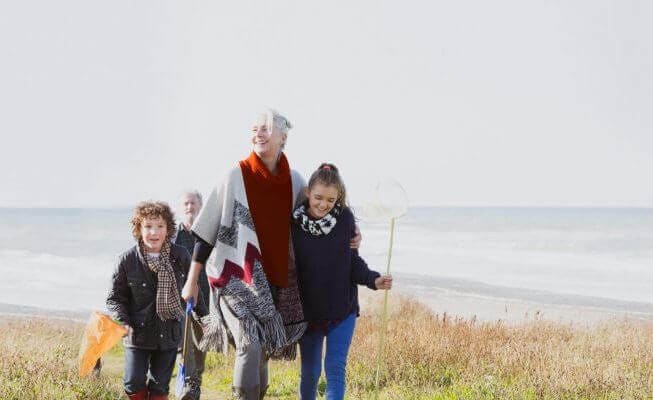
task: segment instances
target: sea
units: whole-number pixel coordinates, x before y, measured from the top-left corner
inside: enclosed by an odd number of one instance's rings
[[[485,208],[423,207],[409,209],[406,215],[395,220],[392,246],[390,246],[390,220],[367,220],[361,215],[358,221],[363,237],[360,253],[372,268],[382,272],[389,271],[395,278],[395,287],[406,293],[428,293],[436,289],[480,297],[534,301],[544,304],[597,307],[612,310],[638,313],[653,316],[653,208]],[[104,302],[119,254],[134,245],[130,227],[131,209],[94,209],[0,208],[0,304],[80,312],[105,309]]]

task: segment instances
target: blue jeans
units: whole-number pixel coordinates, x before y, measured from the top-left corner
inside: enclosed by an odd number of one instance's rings
[[[125,391],[130,394],[136,393],[146,388],[153,394],[162,395],[168,394],[169,390],[169,385],[178,349],[174,348],[169,350],[148,350],[136,348],[125,348],[125,369],[123,381]],[[149,382],[148,379],[148,371],[149,373]]]
[[[345,374],[348,351],[350,346],[355,326],[356,315],[352,314],[325,333],[320,331],[313,331],[305,333],[300,342],[301,365],[300,400],[315,400],[318,381],[321,374],[323,342],[326,336],[326,355],[324,361],[324,365],[327,383],[326,388],[326,400],[343,400],[345,391]]]

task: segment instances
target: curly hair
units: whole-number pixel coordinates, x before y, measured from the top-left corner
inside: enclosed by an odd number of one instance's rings
[[[165,222],[166,222],[167,230],[166,240],[168,240],[174,235],[176,227],[174,214],[168,204],[164,202],[145,201],[139,203],[134,209],[131,220],[132,234],[136,241],[140,241],[142,238],[141,230],[142,222],[147,218],[153,218],[162,217]]]

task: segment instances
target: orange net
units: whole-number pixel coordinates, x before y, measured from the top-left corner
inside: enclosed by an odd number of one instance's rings
[[[90,317],[85,329],[80,348],[79,359],[79,375],[82,377],[89,375],[92,371],[98,359],[118,342],[127,332],[126,328],[115,322],[107,315],[99,312],[93,312]]]

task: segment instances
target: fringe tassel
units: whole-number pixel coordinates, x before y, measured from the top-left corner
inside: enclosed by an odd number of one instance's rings
[[[240,325],[239,333],[239,337],[234,339],[237,348],[240,349],[246,350],[250,344],[259,342],[258,324],[254,317],[247,318],[238,320]]]
[[[297,355],[297,343],[293,343],[291,344],[276,350],[270,353],[270,358],[274,360],[282,360],[291,361],[295,359]]]
[[[291,361],[297,358],[297,342],[304,333],[308,325],[306,322],[296,324],[288,325],[284,327],[288,339],[285,346],[270,351],[270,358],[277,360],[284,360]]]
[[[263,331],[265,347],[268,352],[272,352],[284,346],[287,342],[285,329],[284,329],[282,317],[278,312],[275,312],[271,319],[267,321],[263,324]]]
[[[223,325],[222,318],[218,315],[208,315],[201,319],[204,327],[204,333],[198,347],[203,351],[207,351],[212,350],[225,353],[228,347],[224,339],[226,332],[225,328]]]
[[[302,323],[298,323],[285,326],[285,331],[287,338],[287,343],[293,343],[298,341],[303,335],[308,327],[308,323],[304,322],[300,322]]]

